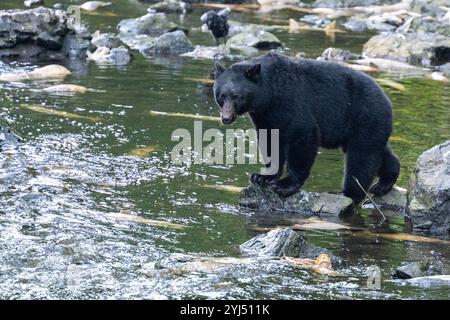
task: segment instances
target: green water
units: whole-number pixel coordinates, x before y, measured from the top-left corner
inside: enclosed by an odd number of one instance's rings
[[[171,133],[179,127],[193,131],[193,119],[149,115],[150,110],[218,115],[208,87],[193,79],[207,78],[212,66],[212,61],[171,58],[146,59],[135,51],[133,63],[122,67],[98,66],[93,63],[66,63],[73,74],[63,83],[79,84],[99,91],[72,96],[47,94],[35,89],[44,88],[55,82],[0,83],[0,115],[26,140],[22,145],[9,147],[0,154],[0,298],[126,298],[141,299],[164,298],[266,298],[271,299],[368,298],[397,299],[422,298],[448,299],[449,289],[418,289],[391,280],[391,272],[398,264],[436,255],[447,263],[450,258],[448,245],[397,241],[364,237],[348,232],[304,232],[309,241],[332,250],[346,261],[343,278],[324,278],[274,261],[232,266],[218,270],[188,272],[184,274],[155,275],[151,266],[157,259],[176,253],[221,257],[230,256],[239,257],[238,245],[256,235],[259,227],[287,222],[285,215],[267,220],[237,209],[238,194],[206,188],[205,185],[222,184],[244,187],[248,182],[248,174],[259,169],[256,165],[214,166],[201,165],[175,166],[170,162],[170,152],[176,142],[171,141]],[[381,78],[392,78],[406,86],[406,91],[385,88],[394,105],[395,122],[392,147],[402,160],[402,171],[398,184],[406,188],[417,155],[450,137],[450,85],[439,82],[397,75],[377,74]],[[327,47],[333,46],[359,52],[370,34],[339,33],[334,40],[319,32],[288,33],[274,32],[286,46],[288,56],[304,51],[307,57],[315,58]],[[339,191],[343,172],[343,159],[339,151],[322,151],[304,189],[318,191]],[[113,31],[119,20],[144,15],[147,7],[134,1],[113,1],[114,5],[99,12],[111,12],[115,15],[82,16],[92,30]],[[243,22],[280,24],[289,17],[300,18],[301,14],[284,11],[269,14],[233,13],[231,18]],[[186,225],[184,229],[162,228],[115,218],[117,212]],[[99,119],[95,120],[58,117],[29,110],[24,105],[38,105]],[[374,231],[380,217],[368,210],[362,210],[349,223]],[[373,264],[382,269],[382,286],[380,291],[367,289],[365,269]],[[204,10],[197,10],[182,19],[177,15],[170,15],[171,20],[189,27],[200,27],[199,18]],[[194,44],[213,45],[210,35],[192,29],[189,37]],[[400,215],[393,215],[383,232],[407,230]],[[129,155],[132,150],[146,146],[157,146],[149,157],[140,158]],[[0,65],[1,70],[33,68],[35,64]],[[21,7],[22,1],[1,1],[0,9]],[[235,128],[250,128],[250,122],[244,117],[236,122]],[[216,123],[204,121],[203,129],[218,127]],[[49,6],[57,1],[45,1]]]

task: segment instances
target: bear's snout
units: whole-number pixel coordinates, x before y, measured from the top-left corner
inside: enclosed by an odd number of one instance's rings
[[[236,119],[237,118],[237,114],[234,107],[231,104],[225,103],[221,111],[221,120],[224,125],[233,123]]]

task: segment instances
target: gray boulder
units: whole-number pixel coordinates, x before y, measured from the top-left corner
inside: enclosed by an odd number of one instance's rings
[[[51,57],[46,51],[60,51],[70,57],[86,57],[86,50],[89,46],[90,36],[89,32],[85,26],[80,24],[75,24],[65,11],[39,7],[39,8],[24,10],[0,10],[0,54],[1,58],[10,57],[22,59],[38,58],[42,56]]]
[[[155,39],[151,42],[148,48],[144,49],[142,53],[146,55],[178,55],[189,52],[193,51],[194,47],[188,38],[183,31],[177,30],[179,31],[170,32],[166,33]]]
[[[412,176],[408,190],[408,195],[407,212],[415,229],[426,229],[433,233],[444,234],[450,232],[450,139],[442,144],[438,145],[423,153],[418,159],[415,170]]]
[[[240,195],[239,206],[257,211],[281,211],[299,213],[307,215],[319,214],[330,215],[342,215],[348,213],[353,212],[354,206],[351,199],[339,194],[309,192],[302,190],[287,198],[283,198],[269,189],[260,187],[261,186],[253,184],[241,191]]]
[[[439,34],[427,33],[409,33],[405,34],[390,33],[373,36],[363,47],[363,54],[369,57],[378,58],[384,58],[406,62],[412,64],[428,66],[433,65],[438,65],[450,62],[450,37]]]

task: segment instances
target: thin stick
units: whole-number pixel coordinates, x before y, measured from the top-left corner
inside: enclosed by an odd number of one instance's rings
[[[381,210],[379,208],[377,204],[376,204],[368,193],[362,186],[357,178],[353,176],[353,178],[356,182],[357,184],[365,194],[366,196],[369,200],[374,206],[375,208],[383,218],[383,219],[380,224],[387,220],[385,216]]]

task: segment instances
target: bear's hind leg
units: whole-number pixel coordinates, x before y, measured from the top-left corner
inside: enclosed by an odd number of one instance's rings
[[[379,181],[371,187],[370,192],[377,196],[381,196],[389,192],[397,181],[400,171],[400,162],[398,158],[392,151],[388,145],[387,145],[384,152],[382,163],[378,171]]]
[[[383,154],[382,152],[377,152],[361,149],[349,148],[346,153],[346,163],[344,187],[343,191],[344,195],[352,199],[356,203],[361,202],[365,197],[365,192],[360,188],[362,187],[366,192],[372,183],[381,165]],[[357,179],[361,186],[359,186],[355,179]]]

